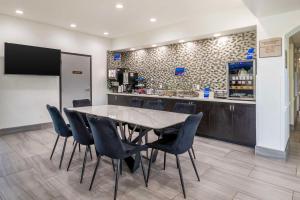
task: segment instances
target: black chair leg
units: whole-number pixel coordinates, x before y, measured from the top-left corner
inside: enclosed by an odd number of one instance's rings
[[[89,148],[90,156],[91,160],[93,160],[92,155],[92,153],[90,145],[87,147]]]
[[[51,154],[50,159],[51,160],[53,156],[55,150],[60,136],[58,135],[55,143]]]
[[[75,152],[78,142],[75,142],[75,145],[74,145],[72,153],[68,164],[67,171],[69,171],[70,166]]]
[[[148,187],[148,183],[151,169],[152,159],[154,149],[152,147],[151,151],[150,160],[149,161],[148,170],[146,182],[146,187]]]
[[[120,167],[119,171],[120,175],[122,175],[123,167],[123,160],[120,160]]]
[[[119,177],[120,164],[120,160],[118,160],[117,163],[117,165],[115,173],[115,183],[114,196],[114,200],[118,199],[117,198],[118,185]]]
[[[182,173],[180,162],[179,157],[178,159],[178,155],[176,155],[176,159],[178,167],[178,168],[180,179],[181,184],[183,192],[184,198],[186,198],[186,196],[184,184]]]
[[[168,153],[164,152],[164,165],[163,170],[167,169],[166,168],[166,154]]]
[[[196,159],[196,158],[193,146],[191,147],[194,159]]]
[[[146,133],[145,138],[145,144],[149,143],[148,142],[148,133]],[[146,152],[146,156],[149,160],[149,153],[147,148]]]
[[[112,158],[112,164],[113,170],[115,173],[115,164],[113,159]]]
[[[146,177],[145,171],[144,167],[141,154],[139,151],[140,162],[143,174],[145,185],[147,188]]]
[[[94,181],[98,168],[101,158],[101,156],[98,156],[97,159],[96,167],[95,167],[92,179],[89,189],[89,191],[91,191]]]
[[[195,164],[191,153],[190,150],[188,150],[189,156],[191,160],[193,167],[197,177],[198,181],[200,181],[199,175]]]
[[[81,175],[80,183],[82,183],[83,178],[85,170],[86,159],[87,155],[88,147],[86,147],[84,158],[83,163]]]
[[[65,139],[63,148],[61,157],[60,162],[59,169],[61,169],[62,162],[64,157],[65,149],[67,141],[68,138],[66,137]]]

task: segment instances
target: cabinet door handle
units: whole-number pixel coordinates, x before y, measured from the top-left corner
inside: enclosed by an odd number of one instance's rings
[[[230,111],[232,111],[232,105],[230,105]]]
[[[235,106],[233,104],[233,112],[235,110]]]

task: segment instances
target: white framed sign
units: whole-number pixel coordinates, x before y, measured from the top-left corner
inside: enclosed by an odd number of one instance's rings
[[[282,38],[272,38],[268,39],[259,41],[259,56],[260,58],[277,57],[281,57],[282,55]]]

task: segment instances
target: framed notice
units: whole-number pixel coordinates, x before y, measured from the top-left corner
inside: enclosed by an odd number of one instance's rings
[[[282,55],[282,38],[270,38],[272,39],[261,40],[259,43],[259,56],[260,58],[275,57],[281,57]]]

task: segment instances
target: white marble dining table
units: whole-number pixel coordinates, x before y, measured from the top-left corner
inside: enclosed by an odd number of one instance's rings
[[[154,129],[163,129],[184,122],[189,115],[188,114],[184,114],[172,112],[163,111],[148,109],[124,106],[112,105],[100,105],[96,106],[92,106],[73,108],[69,108],[70,110],[74,110],[79,112],[93,115],[103,117],[107,117],[119,122],[133,124],[142,127]]]
[[[127,123],[135,125],[135,127],[141,127],[139,134],[135,139],[131,140],[131,142],[136,143],[141,143],[142,138],[152,129],[158,130],[162,129],[178,124],[183,123],[189,115],[180,113],[171,112],[148,109],[132,107],[115,105],[99,105],[97,106],[93,106],[72,108],[68,108],[69,110],[73,110],[78,112],[97,116],[102,117],[107,117],[119,123],[119,127],[121,134],[123,140],[127,140],[124,129],[123,125]],[[139,167],[139,157],[133,158],[131,157],[125,160],[128,166],[132,172],[136,171]],[[155,161],[157,155],[157,151],[156,151],[152,160]]]

